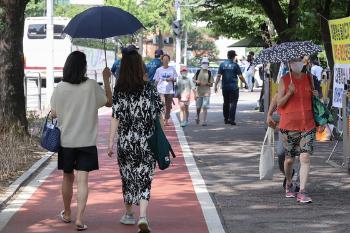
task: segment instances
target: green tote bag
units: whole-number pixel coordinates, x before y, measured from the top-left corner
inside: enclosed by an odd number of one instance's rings
[[[176,157],[168,140],[167,139],[165,134],[161,126],[159,117],[158,115],[155,121],[155,130],[153,135],[148,139],[148,143],[153,153],[154,158],[157,162],[158,166],[160,170],[164,170],[170,166],[171,162],[170,157],[170,152],[173,158],[175,158]]]

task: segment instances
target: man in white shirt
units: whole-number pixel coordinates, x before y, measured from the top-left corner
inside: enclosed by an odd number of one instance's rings
[[[158,68],[154,76],[154,80],[156,84],[158,92],[160,93],[163,104],[165,107],[165,125],[168,125],[168,121],[170,117],[170,113],[172,106],[174,91],[174,83],[176,79],[178,76],[176,71],[174,67],[169,66],[170,59],[169,55],[165,54],[162,58],[163,66]]]
[[[319,65],[318,61],[314,61],[316,60],[312,61],[311,73],[313,77],[315,88],[319,93],[321,97],[322,95],[322,90],[320,84],[321,86],[322,76],[323,68],[320,66]]]

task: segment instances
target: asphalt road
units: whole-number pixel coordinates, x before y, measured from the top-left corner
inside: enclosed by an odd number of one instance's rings
[[[222,99],[220,95],[213,95],[211,99],[211,108],[208,115],[208,127],[203,127],[194,123],[195,109],[191,106],[191,125],[185,128],[185,133],[200,170],[219,212],[227,233],[309,233],[319,233],[350,232],[349,220],[350,210],[350,179],[345,170],[332,167],[325,162],[331,150],[332,143],[315,143],[315,152],[311,160],[311,167],[310,184],[307,188],[315,203],[306,205],[298,204],[295,199],[286,199],[282,187],[283,177],[280,173],[275,162],[275,173],[273,181],[260,181],[258,174],[259,155],[263,138],[265,133],[263,124],[264,114],[253,110],[260,93],[249,93],[241,91],[237,119],[237,126],[228,126],[223,123],[222,108]]]

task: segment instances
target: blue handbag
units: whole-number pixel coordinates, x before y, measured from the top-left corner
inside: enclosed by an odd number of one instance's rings
[[[47,116],[43,128],[41,139],[41,146],[51,152],[58,152],[60,148],[61,144],[60,141],[60,137],[61,133],[58,127],[57,126],[57,120],[54,124],[53,119],[50,120],[52,121],[48,123],[48,119],[50,115],[51,111],[50,111]]]

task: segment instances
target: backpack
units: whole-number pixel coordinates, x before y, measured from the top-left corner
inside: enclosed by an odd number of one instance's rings
[[[201,70],[200,68],[199,71],[198,69],[195,75],[195,79],[197,82],[199,74]],[[211,74],[212,75],[210,70],[208,70],[208,83],[210,83],[211,78]]]

